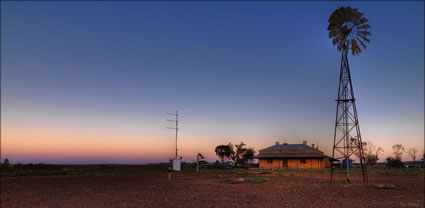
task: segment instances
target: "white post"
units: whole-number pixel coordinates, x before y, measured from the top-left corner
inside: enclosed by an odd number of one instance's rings
[[[169,177],[168,178],[170,182],[171,176],[172,167],[170,166],[168,170],[169,176],[168,174]]]

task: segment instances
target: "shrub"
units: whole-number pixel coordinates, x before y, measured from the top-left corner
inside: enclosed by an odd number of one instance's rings
[[[375,184],[373,187],[373,188],[378,189],[399,189],[399,187],[397,187],[391,184]]]
[[[3,163],[1,165],[1,169],[2,173],[4,171],[10,171],[14,168],[13,164],[9,163],[9,160],[6,158],[5,158]]]
[[[269,179],[265,178],[247,178],[246,177],[245,182],[250,183],[262,183],[266,181],[269,181]]]
[[[385,160],[387,161],[387,166],[393,168],[400,168],[404,167],[403,162],[399,159],[401,158],[396,157],[392,158],[394,157],[389,157]]]
[[[226,179],[223,181],[230,184],[245,183],[243,182],[248,183],[262,183],[270,180],[267,178],[238,178],[236,179]]]

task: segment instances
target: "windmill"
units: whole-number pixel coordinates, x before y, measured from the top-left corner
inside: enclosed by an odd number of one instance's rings
[[[350,156],[357,155],[360,160],[362,174],[364,183],[368,182],[366,167],[364,160],[363,144],[361,136],[352,83],[348,61],[348,55],[351,50],[352,55],[357,55],[361,53],[360,45],[366,50],[366,42],[369,43],[371,41],[366,37],[372,34],[367,30],[371,28],[367,23],[367,19],[363,17],[363,13],[359,12],[358,9],[347,7],[341,7],[333,12],[328,21],[329,38],[333,38],[332,42],[342,54],[340,72],[339,85],[337,103],[336,117],[332,158],[338,160],[342,159],[346,169],[346,178],[349,182],[350,172]],[[332,165],[331,174],[331,183],[333,177],[334,169],[334,165]]]
[[[198,153],[197,156],[197,167],[196,168],[198,173],[199,171],[199,164],[201,159],[205,159],[203,155],[200,153]]]

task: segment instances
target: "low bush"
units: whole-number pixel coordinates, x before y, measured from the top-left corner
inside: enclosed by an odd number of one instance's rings
[[[388,184],[376,184],[372,186],[373,188],[378,189],[399,189],[399,187],[394,186],[396,185]]]
[[[237,178],[235,179],[226,179],[223,181],[230,184],[245,183],[243,182],[248,183],[262,183],[270,180],[267,178]]]
[[[262,183],[270,180],[267,178],[246,178],[244,182],[251,183]]]
[[[385,160],[387,161],[387,166],[393,168],[403,168],[404,166],[403,162],[399,159],[401,158],[396,157],[392,158],[394,157],[389,157]]]

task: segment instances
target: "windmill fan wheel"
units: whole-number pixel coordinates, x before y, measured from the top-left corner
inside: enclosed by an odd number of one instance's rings
[[[368,19],[364,18],[362,13],[357,10],[359,9],[348,7],[341,7],[333,12],[328,21],[329,23],[328,29],[329,33],[329,38],[333,39],[332,41],[333,45],[337,45],[338,51],[344,50],[346,55],[351,48],[353,56],[362,52],[361,51],[359,44],[366,50],[366,42],[368,43],[371,41],[366,37],[372,34],[367,30],[371,28],[369,24],[365,24],[368,22]]]

